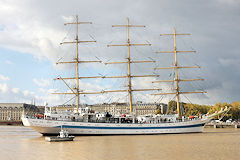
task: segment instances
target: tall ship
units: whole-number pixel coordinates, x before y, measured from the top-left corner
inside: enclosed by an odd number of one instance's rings
[[[157,53],[172,53],[175,57],[175,62],[173,67],[153,68],[156,69],[173,69],[175,72],[175,76],[173,80],[158,81],[154,81],[151,83],[174,82],[174,91],[169,93],[159,93],[160,89],[133,89],[132,84],[132,79],[142,77],[157,77],[160,75],[133,75],[131,72],[131,66],[135,63],[150,63],[155,62],[154,60],[150,61],[140,61],[132,60],[130,49],[133,46],[139,46],[152,45],[150,44],[135,44],[130,41],[130,28],[135,27],[146,27],[143,25],[133,25],[129,23],[129,19],[127,18],[127,25],[114,25],[111,27],[125,27],[127,32],[127,40],[125,44],[119,44],[107,45],[110,46],[120,46],[127,47],[127,57],[125,61],[117,62],[108,62],[104,64],[127,64],[128,73],[124,76],[104,76],[82,77],[79,74],[79,64],[84,63],[101,63],[101,61],[84,61],[80,58],[78,49],[80,43],[84,43],[97,42],[95,41],[81,41],[78,37],[78,26],[81,24],[91,24],[91,22],[79,22],[77,15],[74,22],[67,23],[64,25],[76,25],[76,36],[74,41],[70,42],[63,42],[62,44],[68,43],[76,45],[76,56],[73,61],[65,62],[57,62],[57,64],[62,64],[71,63],[76,65],[76,77],[59,77],[55,80],[60,80],[64,82],[71,92],[63,93],[54,93],[57,94],[70,94],[76,96],[77,101],[76,104],[76,109],[73,111],[52,111],[51,107],[45,107],[45,112],[43,118],[29,116],[25,114],[22,117],[22,121],[25,126],[30,127],[34,130],[44,135],[57,135],[62,128],[67,131],[72,135],[137,135],[177,133],[192,133],[203,132],[203,126],[216,116],[224,113],[228,111],[228,108],[223,109],[211,115],[205,115],[200,118],[196,117],[194,119],[190,119],[184,116],[180,106],[180,95],[184,94],[201,93],[205,93],[205,91],[191,92],[182,92],[179,87],[179,82],[184,81],[192,81],[203,80],[201,79],[179,79],[178,69],[189,68],[199,68],[199,66],[178,66],[177,54],[184,52],[196,52],[194,51],[183,51],[177,50],[176,43],[176,36],[183,35],[189,35],[176,33],[175,28],[173,34],[163,34],[169,36],[173,36],[174,42],[174,49],[171,51],[160,51]],[[113,93],[114,92],[127,92],[128,96],[129,114],[112,115],[108,113],[93,113],[90,108],[84,108],[80,107],[80,95]],[[141,91],[145,92],[150,91],[158,91],[152,95],[166,95],[168,94],[176,96],[177,114],[169,114],[135,115],[133,107],[133,92],[141,92]],[[85,92],[80,89],[79,80],[86,78],[118,78],[127,79],[128,82],[127,89],[117,90],[107,90],[92,92]],[[76,87],[73,88],[68,84],[66,80],[76,80]]]

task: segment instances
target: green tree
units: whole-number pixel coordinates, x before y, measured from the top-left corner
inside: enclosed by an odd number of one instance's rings
[[[168,104],[168,109],[167,114],[175,114],[176,113],[177,103],[178,102],[171,100],[173,101],[169,101]]]
[[[157,109],[155,113],[157,116],[157,114],[161,114],[161,110],[159,109]]]
[[[185,103],[184,105],[183,103],[184,113],[186,116],[199,116],[205,114],[207,114],[210,108],[210,106],[206,105],[201,105],[195,104]]]
[[[232,105],[231,111],[230,109],[231,114],[231,118],[234,120],[239,121],[240,119],[240,101],[236,102],[232,102],[231,107]]]
[[[227,107],[231,107],[230,111],[224,115],[223,119],[224,121],[231,118],[231,119],[236,121],[240,121],[240,101],[236,101],[238,102],[233,102],[230,104],[225,102],[223,103],[217,102],[214,106],[208,105],[201,105],[197,104],[185,103],[181,102],[179,106],[183,106],[184,115],[187,117],[190,116],[198,116],[202,115],[207,114],[207,113],[212,114],[219,111],[227,106]],[[176,108],[177,104],[176,101],[170,101],[168,104],[168,114],[173,114],[177,113]],[[215,118],[218,119],[222,117],[222,114]]]

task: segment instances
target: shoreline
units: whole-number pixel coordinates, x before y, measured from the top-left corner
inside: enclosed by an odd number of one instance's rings
[[[0,121],[0,126],[23,126],[23,125],[22,121]]]

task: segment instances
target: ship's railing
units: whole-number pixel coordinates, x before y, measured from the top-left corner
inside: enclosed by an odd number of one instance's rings
[[[117,123],[121,124],[122,123],[133,123],[133,121],[129,119],[123,121],[119,121],[116,119],[99,120],[95,119],[74,119],[76,120],[68,119],[60,119],[54,118],[48,117],[50,118],[45,118],[45,120],[63,121],[68,122],[82,122],[99,123]],[[190,119],[186,119],[184,120],[168,121],[157,121],[151,120],[153,121],[144,122],[136,120],[135,121],[136,124],[153,124],[170,123],[174,123],[183,122],[194,121]],[[31,118],[34,119],[38,119],[40,118],[32,117]],[[194,120],[198,120],[198,119],[194,119]],[[29,118],[30,118],[30,117],[27,117]],[[200,120],[200,117],[199,119]]]

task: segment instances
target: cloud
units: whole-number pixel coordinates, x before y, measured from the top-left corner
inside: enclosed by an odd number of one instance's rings
[[[12,88],[12,92],[16,94],[20,92],[20,89],[18,88]]]
[[[28,90],[22,90],[19,88],[13,88],[6,83],[0,83],[0,101],[3,103],[31,103],[34,101],[36,105],[43,105],[47,102],[52,105],[55,105],[62,104],[67,101],[68,98],[64,98],[57,95],[50,94],[53,93],[53,89],[38,89],[41,91],[36,93],[35,92]]]
[[[120,1],[104,0],[107,5],[103,5],[99,0],[85,1],[81,0],[68,2],[55,0],[49,1],[45,0],[39,1],[19,0],[13,0],[9,1],[0,1],[0,42],[1,46],[10,49],[23,53],[33,54],[39,60],[44,59],[49,60],[53,64],[61,57],[65,60],[72,60],[75,54],[75,48],[70,44],[59,47],[59,43],[63,41],[70,41],[74,39],[75,29],[73,25],[64,26],[63,23],[70,22],[74,19],[72,15],[78,13],[80,21],[92,21],[93,25],[80,25],[79,32],[81,40],[91,40],[92,37],[97,40],[97,44],[82,44],[79,46],[80,56],[82,60],[94,60],[96,56],[106,61],[124,61],[127,56],[127,47],[106,47],[107,44],[119,44],[126,43],[126,28],[111,28],[111,24],[126,24],[126,17],[129,16],[131,24],[142,24],[148,26],[145,28],[130,28],[130,38],[131,42],[142,43],[150,42],[153,46],[144,48],[135,46],[131,47],[131,56],[133,60],[149,60],[149,56],[157,61],[156,66],[163,67],[171,66],[174,60],[173,55],[154,54],[158,50],[169,50],[173,49],[173,39],[169,37],[158,36],[161,33],[172,33],[173,26],[177,28],[177,33],[192,33],[191,37],[183,36],[177,36],[177,48],[181,50],[185,49],[190,50],[193,48],[197,50],[197,54],[178,54],[179,64],[184,65],[199,65],[203,68],[195,72],[186,69],[182,75],[186,75],[190,77],[191,73],[195,76],[200,75],[207,80],[202,88],[209,88],[209,95],[203,98],[204,103],[212,103],[216,101],[223,101],[222,97],[228,94],[228,98],[223,100],[232,101],[239,100],[239,96],[236,92],[240,77],[239,66],[239,36],[235,33],[239,33],[240,6],[240,2],[236,0],[205,0],[197,2],[188,0],[179,1],[175,0],[168,1],[158,0],[160,1],[150,0],[147,2],[143,0],[136,1],[124,0]],[[128,70],[122,65],[110,65],[90,64],[98,73],[110,75],[113,73],[118,74]],[[146,63],[141,65],[133,64],[132,71],[135,74],[149,74],[155,64]],[[82,84],[84,90],[101,90],[107,87],[100,82],[89,81]],[[32,80],[40,87],[46,89],[49,85],[49,81],[45,79],[35,79]],[[144,79],[134,81],[137,87],[151,87],[151,83]],[[169,71],[155,71],[161,75],[160,80],[167,80],[169,77]],[[118,85],[112,81],[109,82],[107,88],[113,89]],[[147,96],[138,95],[143,99],[149,100],[151,96],[147,92]],[[168,84],[159,84],[159,88],[169,88]],[[89,67],[89,64],[84,64],[80,66],[84,68]],[[85,101],[94,101],[94,96]],[[104,100],[104,96],[100,95],[98,99]],[[185,85],[186,89],[190,89],[192,86]],[[44,100],[44,96],[38,95],[40,99]],[[190,97],[201,102],[198,98]]]
[[[14,64],[12,61],[6,60],[5,63],[10,65]]]
[[[1,84],[0,82],[0,90],[2,93],[6,93],[8,90],[8,85],[5,83]]]
[[[35,84],[41,87],[46,87],[50,85],[50,81],[47,79],[40,79],[34,78],[33,81]]]
[[[234,5],[239,4],[239,1],[237,0],[217,0],[220,4],[227,5],[225,4],[230,5]]]
[[[232,67],[232,66],[236,67],[240,69],[240,58],[238,59],[228,58],[224,59],[220,58],[219,61],[222,66],[227,66]]]
[[[0,80],[5,81],[11,80],[10,79],[10,78],[6,76],[2,75],[0,75]]]
[[[32,95],[33,97],[34,94],[35,93],[28,90],[24,90],[23,92],[24,96],[28,96]]]

